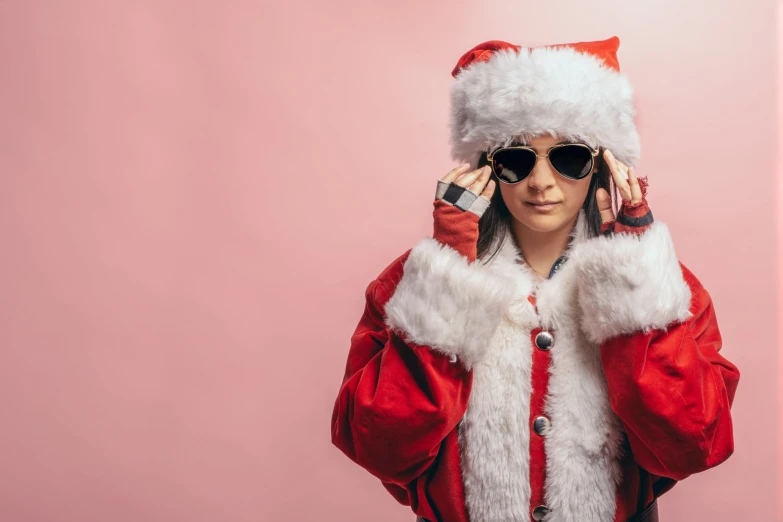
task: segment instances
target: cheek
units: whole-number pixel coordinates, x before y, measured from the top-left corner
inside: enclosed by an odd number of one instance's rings
[[[568,186],[564,186],[562,191],[567,202],[571,205],[581,205],[584,201],[590,186],[589,182],[585,183],[580,182]]]
[[[509,185],[498,183],[499,188],[505,204],[508,208],[512,215],[517,215],[523,208],[523,202],[525,199],[525,192],[521,183],[516,185]]]
[[[592,179],[592,174],[585,179],[576,181],[567,181],[559,185],[564,198],[569,208],[577,208],[582,206],[589,191]]]

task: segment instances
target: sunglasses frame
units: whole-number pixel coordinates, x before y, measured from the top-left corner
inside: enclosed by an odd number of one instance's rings
[[[497,177],[500,182],[510,185],[514,185],[522,181],[528,177],[541,157],[546,157],[551,167],[562,176],[570,180],[580,180],[587,176],[580,178],[575,178],[562,173],[553,165],[549,157],[552,150],[568,146],[577,146],[585,148],[590,152],[591,160],[590,173],[595,167],[596,158],[600,152],[600,147],[594,151],[590,146],[583,143],[564,143],[551,146],[543,155],[538,154],[532,147],[523,145],[502,147],[490,152],[486,151],[487,160],[491,167],[493,174]],[[530,151],[537,157],[530,171],[525,176],[514,182],[505,181],[496,173],[495,168],[494,155],[500,151],[511,149],[525,149]]]

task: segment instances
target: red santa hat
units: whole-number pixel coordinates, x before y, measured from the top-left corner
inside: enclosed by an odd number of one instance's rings
[[[476,168],[481,152],[518,141],[525,143],[531,138],[545,134],[562,136],[566,139],[581,141],[595,148],[599,146],[610,149],[618,160],[630,166],[635,166],[640,156],[640,141],[634,121],[633,88],[627,76],[621,73],[617,56],[620,40],[614,36],[607,40],[525,47],[498,40],[487,41],[476,46],[462,56],[451,73],[455,80],[451,92],[451,156],[457,162],[467,161]]]

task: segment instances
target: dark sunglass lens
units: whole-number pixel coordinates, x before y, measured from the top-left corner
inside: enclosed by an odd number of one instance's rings
[[[502,180],[508,183],[515,183],[520,181],[526,177],[532,170],[535,164],[536,158],[535,153],[526,149],[503,149],[494,153],[495,174]]]
[[[551,162],[555,169],[559,171],[564,176],[575,179],[581,179],[587,176],[590,172],[592,166],[591,161],[592,156],[588,148],[577,145],[567,145],[551,150],[549,157]]]

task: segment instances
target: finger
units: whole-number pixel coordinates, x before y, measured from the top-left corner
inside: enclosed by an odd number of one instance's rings
[[[603,224],[616,219],[611,206],[611,198],[608,192],[602,188],[598,188],[595,193],[596,201],[602,224]]]
[[[635,174],[635,169],[632,167],[628,168],[629,182],[632,197],[631,199],[631,203],[636,203],[641,202],[643,196],[642,191],[638,179]]]
[[[480,173],[477,179],[468,187],[468,191],[469,190],[477,195],[481,194],[490,178],[490,171],[489,167],[487,167],[479,171]],[[458,183],[463,181],[462,178],[458,179]]]
[[[627,174],[625,170],[623,170],[624,165],[616,159],[610,151],[606,149],[604,154],[616,185],[617,186],[622,198],[630,201],[632,197],[631,190],[627,178]]]
[[[448,172],[441,180],[448,183],[455,180],[458,176],[466,171],[470,167],[470,163],[465,163]]]
[[[629,167],[622,162],[617,159],[609,149],[608,152],[611,161],[618,170],[622,175],[622,179],[627,180],[628,178],[628,171]]]
[[[488,179],[490,174],[491,170],[489,166],[485,166],[470,172],[464,173],[456,178],[453,182],[460,186],[466,188],[470,187],[477,179],[483,176],[485,179],[484,183],[486,183],[486,179]],[[483,183],[482,186],[483,189]]]
[[[491,201],[493,195],[495,190],[496,184],[494,180],[490,180],[479,197],[482,197],[487,199]]]

